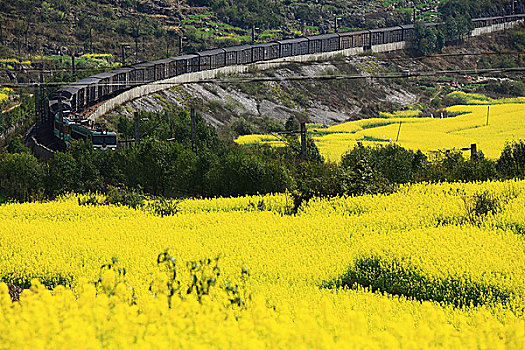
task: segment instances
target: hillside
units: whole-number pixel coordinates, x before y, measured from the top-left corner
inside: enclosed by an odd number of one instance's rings
[[[458,45],[446,47],[443,54],[448,56],[417,59],[408,57],[406,52],[370,56],[364,55],[336,59],[328,62],[312,64],[293,64],[265,71],[256,71],[242,76],[245,80],[254,77],[270,78],[275,77],[321,76],[362,74],[363,79],[251,82],[243,83],[229,83],[225,82],[193,84],[185,84],[129,102],[106,117],[111,126],[122,114],[131,118],[133,111],[159,112],[168,106],[186,107],[193,101],[199,101],[199,110],[207,121],[229,135],[233,136],[279,130],[290,116],[307,116],[310,122],[331,125],[358,119],[377,117],[380,112],[392,112],[402,109],[418,109],[426,115],[439,114],[438,110],[454,103],[445,97],[451,92],[457,90],[483,93],[495,98],[525,96],[523,76],[519,74],[475,76],[452,74],[448,76],[426,76],[408,79],[368,79],[367,76],[394,72],[446,70],[499,67],[519,67],[525,64],[524,57],[515,55],[474,55],[478,53],[524,50],[525,44],[525,29],[519,28],[512,31],[475,38]],[[464,53],[473,53],[473,56],[463,56]]]
[[[22,60],[37,55],[97,53],[108,53],[121,58],[121,44],[126,44],[126,62],[142,61],[178,53],[179,36],[184,36],[184,48],[189,51],[210,47],[225,46],[252,41],[252,27],[256,28],[254,33],[256,41],[264,41],[303,34],[311,34],[334,30],[334,19],[338,17],[338,28],[343,29],[381,27],[410,22],[413,15],[412,2],[401,0],[346,1],[332,0],[317,2],[298,0],[259,1],[253,0],[104,0],[100,1],[86,0],[63,0],[46,2],[38,0],[0,0],[0,58],[15,58]],[[498,14],[511,11],[504,0],[474,2],[467,0],[453,0],[470,4],[468,8],[472,16]],[[428,21],[437,20],[439,0],[416,1],[418,19]],[[518,1],[517,10],[521,9],[523,1]]]

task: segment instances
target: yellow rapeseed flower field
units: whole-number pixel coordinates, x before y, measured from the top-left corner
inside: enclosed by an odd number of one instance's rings
[[[309,128],[315,134],[314,139],[324,158],[333,161],[338,162],[343,154],[360,142],[368,146],[381,145],[394,142],[405,148],[416,150],[421,150],[427,154],[441,150],[459,149],[469,147],[473,142],[489,158],[498,158],[506,142],[525,138],[525,98],[494,100],[486,98],[482,100],[479,94],[462,94],[466,101],[473,105],[457,105],[447,109],[449,117],[442,118],[441,114],[430,117],[416,117],[419,111],[407,111],[391,114],[382,113],[382,118],[373,118],[345,123],[323,129]],[[249,135],[239,137],[236,141],[240,144],[250,144],[259,143],[280,146],[284,145],[277,138],[266,135]],[[322,130],[321,134],[315,135],[318,130]],[[489,120],[487,126],[487,114]]]
[[[334,348],[399,349],[444,348],[523,349],[525,345],[525,180],[472,184],[420,184],[403,187],[395,194],[333,199],[313,199],[295,215],[286,215],[291,200],[286,194],[248,197],[180,201],[176,216],[159,217],[145,211],[113,206],[81,206],[74,195],[46,203],[7,204],[0,207],[0,278],[32,288],[23,292],[20,303],[11,303],[5,284],[0,284],[0,348],[188,348]],[[481,198],[492,198],[493,211],[481,212],[473,205]]]

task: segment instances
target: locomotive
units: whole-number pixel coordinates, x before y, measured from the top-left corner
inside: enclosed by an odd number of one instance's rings
[[[92,130],[88,125],[83,125],[70,118],[71,115],[80,115],[86,109],[132,87],[189,73],[220,68],[225,66],[242,65],[296,56],[343,50],[355,50],[351,52],[363,52],[368,50],[391,51],[394,44],[410,42],[414,38],[415,28],[413,24],[394,27],[317,35],[250,45],[243,45],[205,51],[149,62],[140,63],[92,76],[68,85],[58,90],[49,100],[49,110],[55,117],[55,135],[63,140],[77,137],[88,138],[98,145],[112,148],[116,146],[116,135],[112,133],[101,134],[101,131]],[[491,28],[498,30],[505,29],[510,24],[525,20],[525,14],[473,19],[474,33],[485,33]],[[437,23],[427,23],[426,26],[435,26]],[[60,107],[63,117],[58,117]]]
[[[55,137],[63,141],[66,147],[69,147],[71,141],[76,140],[86,140],[90,141],[95,149],[100,149],[104,150],[109,149],[116,149],[117,145],[117,133],[107,131],[101,127],[93,124],[91,121],[85,120],[76,120],[56,114],[53,122],[54,126],[53,128]]]

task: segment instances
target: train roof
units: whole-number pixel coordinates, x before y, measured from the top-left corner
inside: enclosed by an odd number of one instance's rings
[[[401,27],[403,29],[411,29],[415,28],[415,25],[413,24],[405,24],[403,25],[399,25],[399,27]]]
[[[94,78],[98,78],[103,79],[113,77],[116,73],[116,71],[114,70],[110,71],[97,74],[92,76]]]
[[[505,17],[503,16],[492,16],[490,17],[485,17],[473,19],[471,20],[474,21],[486,20],[501,19]]]
[[[153,61],[152,63],[151,61],[149,62],[145,62],[139,63],[135,65],[133,65],[134,68],[138,68],[153,67],[155,65]]]
[[[264,43],[260,43],[252,45],[252,47],[266,47],[278,45],[278,43],[276,42],[268,42]]]
[[[77,91],[81,89],[84,85],[69,85],[59,89],[56,93],[56,94],[60,94],[61,91],[72,94],[76,93]]]
[[[301,37],[299,38],[293,38],[281,40],[274,41],[280,44],[284,44],[295,43],[305,42],[309,40],[308,39],[307,37]]]
[[[119,73],[122,72],[128,72],[133,70],[134,68],[131,66],[124,66],[126,67],[122,67],[115,70],[114,71]]]
[[[163,59],[157,60],[152,62],[152,63],[157,64],[163,64],[171,62],[175,59],[171,58],[165,58]]]
[[[199,56],[207,56],[221,54],[225,52],[224,49],[209,49],[211,50],[207,50],[200,52],[195,53]]]
[[[227,52],[239,51],[248,50],[252,48],[252,46],[250,45],[239,45],[235,46],[223,48],[224,51]]]
[[[91,84],[95,84],[99,82],[101,79],[97,77],[93,76],[86,78],[75,82],[69,85],[70,86],[80,87],[84,87]]]
[[[200,56],[196,55],[197,54],[185,54],[187,55],[177,56],[173,58],[176,60],[185,60],[192,59]]]
[[[328,39],[337,38],[340,36],[336,33],[328,33],[330,34],[325,34],[309,36],[305,37],[309,40],[319,40]]]
[[[370,32],[372,33],[385,32],[397,30],[403,29],[399,26],[394,26],[396,27],[389,27],[381,28],[371,29]]]
[[[336,33],[340,36],[347,36],[358,35],[365,34],[369,33],[369,30],[360,30],[358,31],[340,32]]]

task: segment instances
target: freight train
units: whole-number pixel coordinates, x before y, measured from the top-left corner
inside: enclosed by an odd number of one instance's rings
[[[63,140],[73,138],[74,125],[78,124],[69,116],[79,115],[86,109],[110,98],[132,87],[174,77],[183,74],[215,69],[227,66],[242,65],[296,56],[352,49],[364,51],[382,47],[387,51],[395,49],[395,43],[409,43],[415,37],[415,26],[411,24],[386,28],[316,35],[250,45],[244,45],[210,50],[149,62],[140,63],[92,76],[73,83],[58,90],[49,100],[49,110],[52,115],[59,115],[59,103],[64,115],[58,119],[54,117],[55,127],[55,135]],[[505,29],[509,24],[525,21],[525,14],[473,19],[474,33],[488,32],[490,28]],[[104,136],[104,145],[116,146],[116,138]],[[88,136],[84,136],[95,142],[100,136],[96,130],[91,130]],[[426,26],[436,26],[436,23],[427,23]],[[90,130],[86,126],[78,125],[77,129],[81,127]],[[71,134],[67,133],[70,128]],[[110,143],[113,139],[115,144]]]

